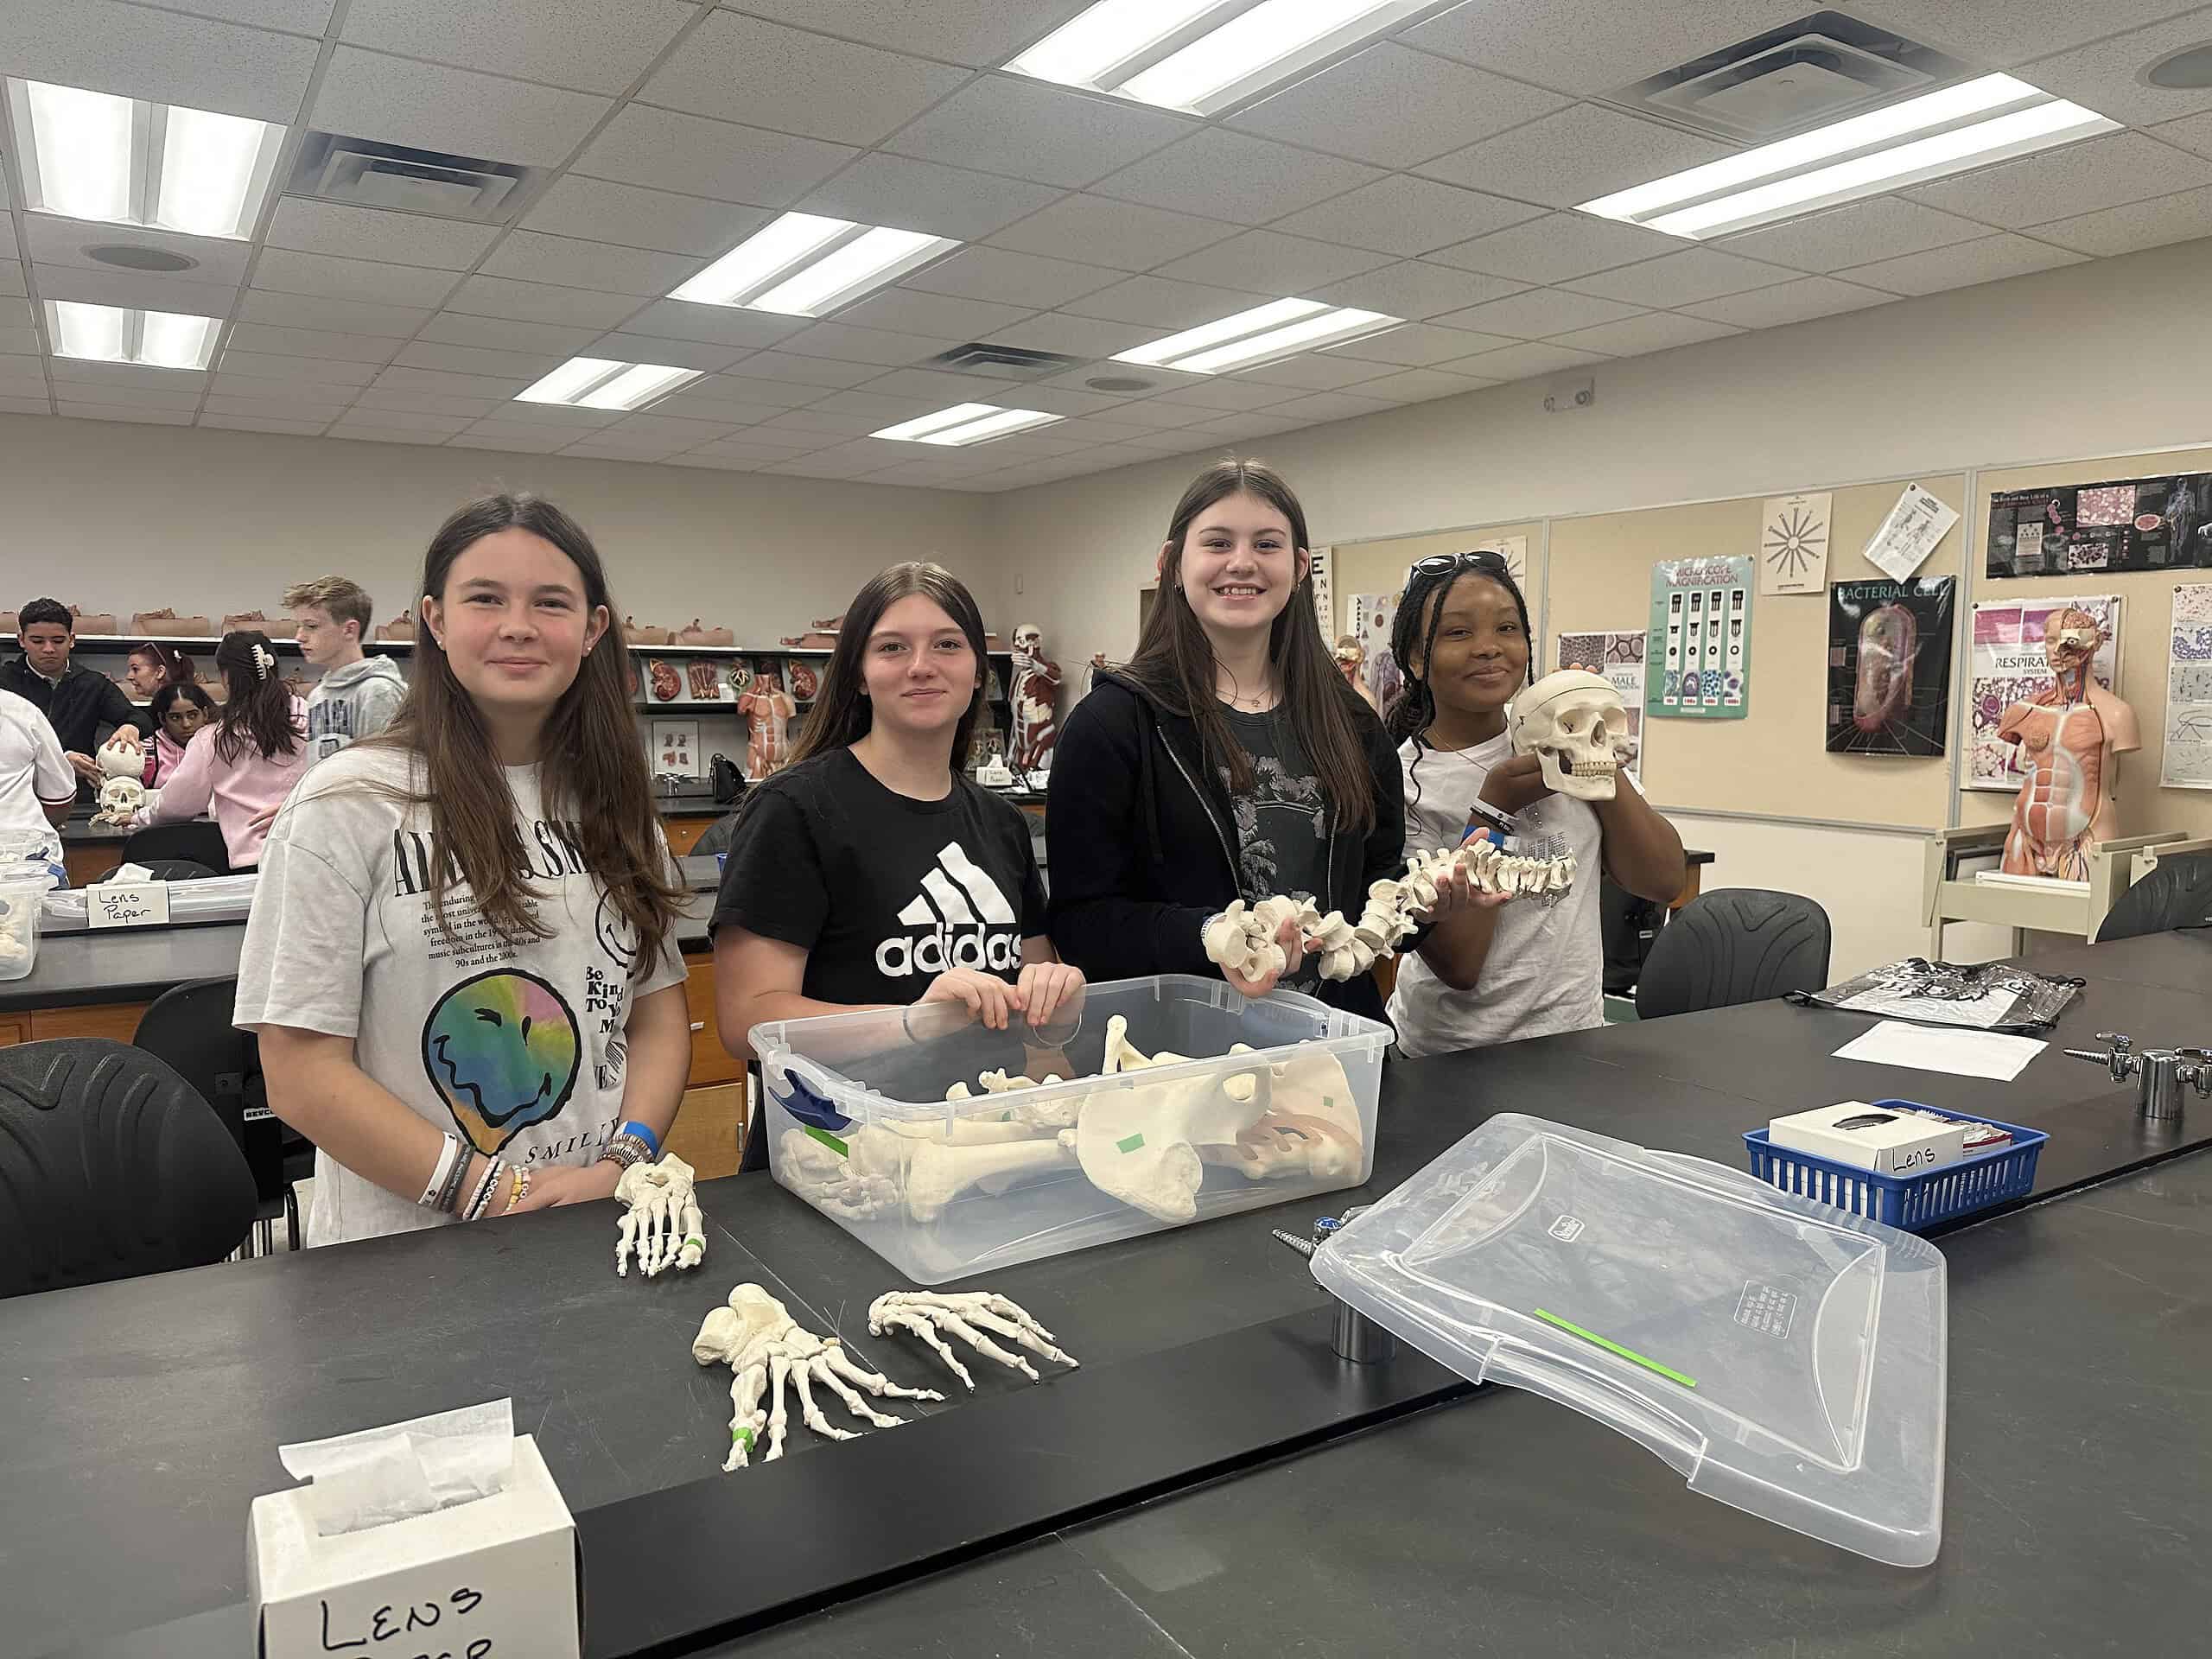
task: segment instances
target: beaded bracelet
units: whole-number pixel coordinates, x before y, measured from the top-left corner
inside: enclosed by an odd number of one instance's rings
[[[639,1163],[654,1161],[652,1152],[639,1137],[626,1129],[610,1138],[601,1149],[600,1161],[613,1160],[625,1170]]]
[[[531,1171],[527,1165],[516,1165],[512,1167],[512,1188],[505,1212],[512,1212],[528,1195],[531,1181]]]
[[[657,1160],[661,1154],[660,1137],[651,1127],[639,1121],[630,1119],[620,1125],[616,1134],[632,1135],[645,1144],[649,1160]]]
[[[505,1166],[502,1160],[493,1158],[488,1160],[486,1170],[479,1183],[463,1214],[463,1220],[473,1221],[480,1217],[484,1213],[498,1179]]]

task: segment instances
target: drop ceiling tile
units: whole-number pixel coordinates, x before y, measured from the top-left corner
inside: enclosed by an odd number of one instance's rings
[[[2113,119],[2137,125],[2164,123],[2196,111],[2212,110],[2212,88],[2178,90],[2151,86],[2140,77],[2146,67],[2174,52],[2203,43],[2212,30],[2212,21],[2201,8],[2161,23],[2112,35],[2058,54],[2037,59],[2021,75],[2037,86],[2073,100]],[[2100,7],[2089,14],[2101,21],[2105,11]]]
[[[968,241],[978,240],[1055,201],[1060,194],[1056,188],[877,152],[869,154],[801,200],[802,210]]]
[[[836,313],[839,322],[927,337],[963,340],[982,338],[992,331],[1024,320],[1038,308],[1001,304],[895,288],[882,290]]]
[[[315,384],[327,387],[359,387],[369,384],[378,372],[380,365],[308,357],[273,355],[239,349],[234,342],[222,350],[215,366],[220,373]]]
[[[1314,393],[1277,405],[1275,411],[1279,416],[1319,423],[1347,419],[1379,411],[1392,405],[1382,400],[1363,397],[1351,392],[1325,391]]]
[[[1106,267],[1076,263],[987,246],[972,246],[959,251],[900,280],[902,289],[1015,306],[1027,312],[1053,307],[1123,279],[1124,272]]]
[[[1427,368],[1414,368],[1376,379],[1359,382],[1351,395],[1402,404],[1421,402],[1481,390],[1497,383],[1492,380]]]
[[[566,427],[574,434],[588,429],[600,429],[611,426],[622,418],[622,411],[587,409],[567,405],[541,404],[510,399],[490,403],[480,413],[499,423]]]
[[[878,427],[916,417],[947,406],[945,399],[920,397],[880,395],[872,389],[861,391],[848,391],[833,393],[808,407],[824,413],[870,417]],[[999,400],[1001,407],[1013,407],[1018,399]]]
[[[563,355],[538,353],[522,353],[417,340],[406,346],[391,360],[399,365],[532,381],[537,379],[565,360]]]
[[[1196,122],[1166,111],[1015,76],[995,75],[972,82],[887,142],[886,148],[911,157],[955,166],[991,171],[1069,188],[1081,188],[1195,130]]]
[[[645,363],[693,369],[709,375],[728,367],[747,354],[746,349],[738,346],[712,344],[629,332],[617,332],[595,340],[582,354],[622,362]]]
[[[167,10],[260,28],[318,35],[326,29],[335,0],[169,0]]]
[[[840,360],[823,356],[766,350],[743,360],[741,366],[746,378],[778,381],[797,385],[831,390],[854,386],[881,374],[881,367],[865,362]]]
[[[1306,296],[1419,321],[1524,290],[1525,283],[1410,259],[1315,289]]]
[[[758,404],[729,400],[687,390],[676,394],[654,405],[658,411],[671,416],[718,423],[727,429],[747,427],[773,417],[789,405]]]
[[[510,279],[479,274],[464,279],[445,302],[448,311],[602,330],[617,326],[639,308],[637,297]]]
[[[1447,315],[1438,321],[1446,327],[1503,336],[1535,340],[1637,315],[1641,308],[1621,302],[1559,289],[1535,289]]]
[[[1060,308],[1065,311],[1112,321],[1144,324],[1171,331],[1183,329],[1254,308],[1255,296],[1249,293],[1147,276],[1133,277]]]
[[[226,349],[285,356],[328,359],[347,362],[380,365],[391,359],[398,344],[394,340],[334,332],[289,328],[243,321],[232,326]]]
[[[356,441],[436,446],[446,442],[446,435],[440,431],[418,429],[397,428],[351,423],[340,420],[327,429],[326,435]]]
[[[657,407],[653,411],[626,414],[609,430],[609,436],[647,437],[663,439],[688,448],[728,436],[736,429],[734,423],[671,417],[659,413]]]
[[[571,444],[559,452],[562,455],[646,464],[664,461],[683,451],[684,445],[663,439],[639,438],[627,439],[610,435],[603,438],[588,438]]]
[[[1187,404],[1213,411],[1243,412],[1274,405],[1286,397],[1283,388],[1232,376],[1223,376],[1198,384],[1160,393],[1159,402]]]
[[[1084,194],[1068,195],[989,238],[992,245],[1126,270],[1142,270],[1237,233],[1237,225]]]
[[[988,341],[1035,350],[1056,352],[1083,358],[1101,358],[1129,349],[1158,337],[1157,327],[1116,322],[1076,316],[1062,312],[1051,312],[1027,320],[988,335]]]
[[[2133,131],[2123,131],[2012,161],[1906,192],[1916,201],[2007,229],[2016,229],[2212,184],[2212,162]]]
[[[1217,128],[1205,130],[1111,175],[1094,188],[1098,194],[1169,210],[1250,224],[1267,223],[1384,176],[1380,170]]]
[[[1886,303],[1894,298],[1891,294],[1824,276],[1808,276],[1775,286],[1682,307],[1690,315],[1746,328],[1778,326]]]
[[[1388,372],[1388,366],[1363,359],[1344,358],[1333,353],[1319,353],[1296,357],[1242,372],[1238,378],[1249,382],[1277,385],[1309,392],[1332,391]]]
[[[1881,0],[1883,22],[1924,43],[1993,67],[2004,67],[2101,35],[2170,16],[2188,0],[2101,0],[2094,7],[2082,5],[2079,0]]]
[[[193,410],[198,408],[206,391],[200,376],[192,376],[192,386],[163,388],[129,385],[84,376],[85,370],[103,366],[57,358],[54,362],[54,395],[61,402],[80,404],[134,404],[151,409]]]
[[[1117,440],[1117,447],[1136,452],[1148,459],[1162,456],[1185,454],[1203,445],[1188,432],[1176,429],[1161,429]]]
[[[1732,327],[1693,316],[1656,312],[1566,334],[1560,343],[1625,357],[1696,343],[1741,332]]]
[[[403,340],[412,336],[429,320],[431,314],[424,309],[323,298],[311,296],[247,289],[239,303],[240,320],[281,327]]]
[[[639,296],[642,299],[663,296],[696,273],[700,263],[691,256],[620,247],[609,244],[518,230],[510,232],[480,267],[483,274]]]
[[[440,393],[451,396],[488,398],[502,401],[512,398],[531,383],[526,378],[512,377],[488,377],[395,365],[382,371],[374,385],[378,388]]]
[[[1735,153],[1730,145],[1588,104],[1580,104],[1421,165],[1420,173],[1454,183],[1557,207],[1567,207]]]
[[[724,10],[713,10],[635,94],[643,103],[863,147],[879,143],[968,80],[969,72]]]
[[[1656,308],[1679,306],[1790,281],[1795,271],[1715,249],[1697,247],[1566,283],[1573,290]]]
[[[340,418],[335,431],[343,432],[353,427],[364,426],[391,429],[397,426],[427,435],[447,435],[465,429],[474,423],[466,416],[411,412],[402,416],[380,408],[366,414],[358,407]]]
[[[1162,278],[1211,284],[1278,297],[1306,294],[1308,290],[1390,263],[1386,255],[1301,237],[1255,229],[1159,268],[1155,275]]]
[[[601,331],[596,329],[474,315],[448,311],[438,314],[418,332],[421,340],[480,348],[550,354],[561,359],[575,354]]]
[[[1846,269],[1838,274],[1851,281],[1904,294],[1923,295],[2083,262],[2081,255],[2008,232],[1897,258]]]
[[[25,330],[30,329],[34,324],[33,309],[28,299],[14,300],[0,300],[0,327]]]
[[[1803,15],[1802,0],[1724,0],[1693,6],[1657,5],[1621,6],[1613,0],[1548,0],[1542,5],[1462,5],[1402,33],[1407,44],[1567,92],[1601,93],[1667,67],[1699,58]]]
[[[0,296],[22,296],[29,292],[20,262],[12,257],[0,261]]]
[[[454,289],[457,278],[454,272],[272,248],[264,249],[254,267],[254,288],[372,303],[423,308],[435,307]]]
[[[1426,367],[1511,345],[1516,341],[1503,335],[1431,325],[1411,323],[1329,350],[1328,356],[1373,363],[1378,374],[1388,372],[1386,366]]]
[[[364,207],[301,197],[280,199],[266,241],[272,247],[455,271],[473,267],[499,233],[499,227]]]
[[[238,290],[232,287],[198,283],[177,275],[37,265],[32,270],[38,292],[44,300],[70,300],[120,307],[161,309],[195,315],[227,315],[236,300]]]
[[[1559,95],[1384,41],[1227,118],[1229,126],[1388,168],[1407,168],[1559,109],[1568,101]]]
[[[1557,373],[1566,370],[1610,360],[1601,353],[1548,343],[1526,343],[1463,360],[1452,366],[1465,372],[1503,382]]]
[[[739,372],[715,374],[684,391],[677,396],[699,401],[715,401],[772,409],[803,406],[819,399],[823,388],[760,377],[749,373],[749,359]],[[822,359],[796,359],[815,364]]]
[[[1073,418],[1104,413],[1110,418],[1118,413],[1118,406],[1129,400],[1128,393],[1102,394],[1061,385],[1025,385],[1011,395],[1022,406]],[[1099,371],[1083,371],[1085,375],[1096,375]]]
[[[1428,180],[1401,175],[1378,181],[1280,221],[1277,229],[1402,257],[1423,253],[1541,216],[1542,208]]]
[[[2163,124],[2148,129],[2151,135],[2166,143],[2177,145],[2199,155],[2212,156],[2212,111]],[[5,204],[4,188],[0,188],[0,207]]]
[[[99,386],[186,392],[206,385],[207,377],[200,372],[61,358],[54,358],[52,364],[55,378],[86,387]],[[100,401],[98,397],[81,391],[72,394],[73,401]]]
[[[780,475],[848,480],[858,480],[866,477],[869,472],[882,469],[879,461],[874,458],[849,457],[825,458],[821,454],[801,457],[762,467],[762,471]]]
[[[766,462],[759,459],[723,456],[695,451],[688,454],[671,456],[664,464],[710,470],[747,473],[759,471]]]
[[[189,410],[166,410],[123,405],[86,404],[57,402],[55,410],[62,416],[92,420],[177,426],[190,425],[194,416]]]
[[[550,165],[564,160],[613,105],[604,98],[340,45],[333,52],[314,104],[312,124],[316,129],[403,144],[528,164]]]
[[[1719,240],[1711,246],[1810,272],[1824,274],[1873,258],[1897,257],[1986,236],[1986,226],[1899,197],[1878,197]]]
[[[1108,417],[1120,424],[1153,430],[1163,430],[1198,424],[1219,411],[1189,404],[1170,404],[1154,398],[1117,404]]]
[[[499,399],[460,397],[412,391],[372,387],[365,390],[355,400],[354,408],[366,419],[368,411],[382,411],[396,415],[425,414],[480,419],[502,405]],[[404,423],[380,420],[373,423],[391,425]]]
[[[0,8],[0,62],[11,75],[286,124],[296,121],[319,49],[315,41],[104,0],[69,0],[67,4],[17,0]]]
[[[152,278],[175,275],[192,283],[235,287],[244,282],[252,245],[244,241],[190,236],[29,213],[26,217],[22,250],[33,264],[114,272],[128,269],[90,257],[88,249],[120,246],[149,250],[194,261],[194,269],[182,272],[132,272]]]
[[[565,446],[566,439],[559,433],[550,429],[505,426],[494,429],[466,431],[446,440],[446,447],[527,454],[550,454]]]
[[[827,413],[810,408],[781,412],[773,419],[743,429],[747,432],[810,432],[849,437],[862,436],[884,424],[880,418],[847,414]]]
[[[1558,213],[1431,253],[1433,261],[1530,283],[1561,282],[1681,249],[1682,240],[1640,227],[1569,213]]]
[[[610,94],[622,92],[696,14],[695,8],[677,0],[470,0],[464,5],[447,0],[350,0],[340,37],[350,43],[524,79]]]
[[[832,322],[817,323],[780,343],[784,353],[830,358],[850,363],[866,363],[893,367],[913,364],[939,353],[961,341],[952,339],[931,339]],[[747,359],[747,369],[758,368],[755,360]]]
[[[826,435],[816,434],[769,433],[747,427],[728,438],[698,447],[692,454],[770,461],[782,459],[830,446]]]
[[[1102,445],[1116,443],[1124,439],[1150,435],[1150,429],[1095,417],[1078,417],[1067,420],[1054,427],[1053,430],[1072,441],[1080,441]]]
[[[768,208],[785,207],[861,153],[849,147],[633,104],[623,106],[573,165],[573,173]]]
[[[210,412],[200,414],[195,423],[201,427],[273,434],[290,434],[304,435],[319,435],[326,428],[327,422],[311,419],[293,419],[263,416],[220,414]]]
[[[742,349],[756,349],[776,344],[810,326],[810,320],[735,308],[663,299],[639,311],[623,325],[624,332]]]
[[[347,405],[342,400],[277,397],[260,393],[253,386],[248,385],[212,390],[202,406],[205,412],[232,415],[276,416],[279,418],[332,420],[342,414]]]
[[[692,257],[696,261],[721,256],[771,220],[769,211],[574,175],[557,179],[520,224],[526,230]]]
[[[2198,188],[2153,200],[2120,206],[2034,227],[2032,235],[2090,255],[2110,256],[2212,235],[2212,188]]]

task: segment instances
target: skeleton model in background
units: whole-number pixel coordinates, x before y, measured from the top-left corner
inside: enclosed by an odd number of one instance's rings
[[[783,686],[778,671],[773,667],[761,671],[738,700],[738,708],[747,717],[749,734],[747,763],[749,781],[760,782],[781,767],[789,756],[788,725],[796,714],[796,705]]]
[[[1604,677],[1581,670],[1565,669],[1544,677],[1513,697],[1508,728],[1516,754],[1538,756],[1544,784],[1556,793],[1586,801],[1613,799],[1620,764],[1629,747],[1626,711],[1618,690]]]
[[[2137,718],[2130,706],[2094,682],[2090,665],[2106,635],[2095,618],[2082,609],[2069,607],[2052,613],[2046,624],[2045,654],[2054,683],[2033,699],[2011,706],[1999,724],[1998,736],[2019,746],[2019,764],[2029,772],[2018,792],[2001,864],[2002,873],[2087,880],[2091,844],[2116,836],[2119,824],[2113,794],[2115,756],[2141,747]]]
[[[785,1382],[795,1382],[805,1427],[830,1440],[856,1439],[856,1432],[834,1427],[814,1399],[813,1386],[818,1382],[837,1396],[851,1414],[874,1427],[896,1427],[906,1420],[874,1411],[861,1396],[942,1402],[940,1392],[906,1389],[852,1360],[837,1338],[823,1338],[802,1329],[778,1300],[759,1285],[747,1282],[734,1288],[726,1306],[709,1313],[692,1344],[692,1356],[701,1366],[725,1363],[733,1366],[731,1450],[722,1467],[727,1471],[747,1466],[760,1430],[768,1431],[767,1462],[781,1458],[787,1426]],[[760,1408],[764,1393],[772,1398],[772,1410]]]
[[[671,1266],[683,1270],[697,1267],[704,1255],[703,1217],[695,1195],[695,1171],[683,1160],[670,1153],[657,1163],[636,1163],[626,1168],[618,1181],[613,1196],[625,1205],[616,1252],[618,1276],[626,1276],[633,1249],[643,1276],[652,1277]]]
[[[1039,1382],[1039,1373],[1027,1360],[994,1342],[993,1335],[1004,1338],[1046,1359],[1075,1369],[1080,1363],[1053,1344],[1052,1333],[1010,1299],[988,1293],[889,1292],[877,1299],[868,1308],[868,1329],[872,1337],[903,1330],[922,1339],[971,1392],[976,1387],[973,1377],[943,1335],[959,1337],[979,1354]]]
[[[1020,625],[1013,633],[1013,682],[1010,689],[1013,706],[1014,737],[1009,763],[1016,774],[1048,771],[1057,739],[1057,702],[1063,678],[1059,666],[1044,654],[1041,631],[1033,625]]]
[[[129,825],[144,804],[147,792],[141,780],[146,765],[143,750],[137,746],[111,740],[99,749],[97,759],[106,779],[99,792],[99,807],[93,822],[118,826]]]
[[[1379,709],[1376,693],[1368,684],[1364,672],[1367,657],[1366,649],[1356,634],[1345,633],[1338,639],[1334,650],[1334,658],[1346,682],[1370,708]]]

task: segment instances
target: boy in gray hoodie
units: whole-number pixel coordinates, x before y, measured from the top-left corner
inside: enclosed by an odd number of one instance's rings
[[[329,757],[354,741],[379,731],[391,722],[405,698],[406,683],[397,664],[388,657],[365,657],[361,645],[372,616],[371,595],[348,578],[332,575],[294,585],[284,592],[282,601],[296,619],[302,656],[322,672],[308,696],[308,734],[312,763]]]

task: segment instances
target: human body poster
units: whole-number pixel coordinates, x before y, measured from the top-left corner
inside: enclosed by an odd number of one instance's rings
[[[1952,577],[1836,582],[1830,589],[1827,710],[1825,747],[1831,753],[1907,757],[1937,757],[1946,753],[1955,582]]]
[[[1646,652],[1645,712],[1655,718],[1744,719],[1748,714],[1754,568],[1751,557],[1722,557],[1658,563],[1654,565]]]
[[[2107,637],[2092,662],[2091,675],[2098,684],[2114,693],[2121,620],[2119,595],[2042,595],[2031,601],[2005,601],[1974,605],[1965,788],[2015,792],[2026,775],[2013,765],[2013,746],[1997,737],[2005,711],[2015,703],[2032,699],[2050,686],[2052,675],[2044,654],[2045,626],[2051,613],[2071,607],[2095,617]]]
[[[1641,631],[1562,633],[1558,639],[1557,669],[1580,669],[1607,678],[1622,698],[1628,725],[1625,764],[1631,772],[1640,773],[1641,736],[1646,683],[1647,638]]]
[[[2212,789],[2212,582],[2179,585],[2173,594],[2169,665],[2169,683],[2161,782],[2167,787]]]
[[[1993,497],[1986,547],[1986,575],[1999,578],[2070,575],[2087,571],[2133,571],[2212,566],[2212,474],[2195,474],[1999,493]]]

